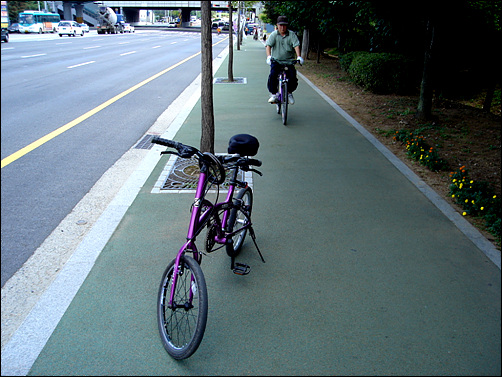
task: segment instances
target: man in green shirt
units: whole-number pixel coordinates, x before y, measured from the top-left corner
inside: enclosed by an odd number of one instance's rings
[[[270,74],[268,80],[267,86],[271,96],[268,103],[277,103],[277,95],[279,82],[278,77],[281,70],[281,65],[290,64],[296,59],[303,65],[303,59],[301,55],[299,39],[294,32],[288,30],[288,20],[286,16],[279,16],[277,22],[277,30],[271,33],[266,42],[267,63],[271,66]],[[291,65],[287,71],[288,83],[288,100],[289,104],[294,104],[294,98],[292,94],[297,88],[298,82],[296,75],[296,69]]]

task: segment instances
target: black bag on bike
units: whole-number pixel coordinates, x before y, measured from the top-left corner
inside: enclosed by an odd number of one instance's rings
[[[229,154],[238,154],[242,156],[254,156],[257,154],[259,147],[259,143],[257,139],[251,135],[247,134],[239,134],[232,137],[229,142],[228,151]]]

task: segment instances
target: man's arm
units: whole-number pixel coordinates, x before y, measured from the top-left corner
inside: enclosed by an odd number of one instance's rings
[[[297,57],[301,57],[301,51],[299,46],[297,46],[296,48],[295,46],[295,50]]]
[[[270,56],[271,56],[271,46],[267,45],[266,46],[266,53],[267,57]]]

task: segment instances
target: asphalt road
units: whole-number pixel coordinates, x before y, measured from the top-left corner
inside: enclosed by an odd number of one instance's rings
[[[137,143],[160,115],[200,73],[200,34],[150,30],[120,35],[97,35],[94,30],[82,37],[60,37],[56,35],[12,35],[9,44],[2,43],[1,60],[1,154],[2,160],[1,183],[1,256],[2,260],[1,277],[2,286],[25,262],[106,171],[128,150]],[[213,38],[214,49],[215,56],[227,46],[223,36]]]

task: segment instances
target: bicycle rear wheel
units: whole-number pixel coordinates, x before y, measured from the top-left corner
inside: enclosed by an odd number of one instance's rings
[[[287,125],[288,109],[288,93],[287,82],[283,82],[281,90],[281,104],[280,104],[282,108],[281,111],[282,115],[283,125]]]
[[[200,266],[193,258],[183,255],[180,259],[180,263],[174,295],[172,308],[168,307],[173,279],[175,259],[168,265],[163,275],[159,289],[157,308],[159,333],[164,347],[173,358],[179,360],[188,358],[197,350],[202,340],[207,322],[208,306],[207,286]]]
[[[240,206],[231,210],[227,224],[227,231],[232,232],[246,225],[248,220],[243,210],[247,213],[248,216],[251,216],[253,201],[253,194],[251,188],[247,187],[247,188],[240,189],[235,198],[234,203]],[[247,234],[247,229],[242,230],[232,237],[234,243],[225,245],[227,253],[230,257],[234,257],[238,255],[240,251],[245,238]]]

